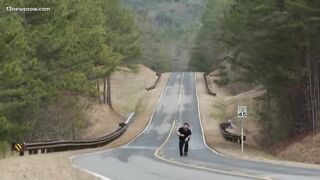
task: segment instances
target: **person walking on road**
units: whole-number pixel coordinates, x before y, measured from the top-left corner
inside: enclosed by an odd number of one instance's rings
[[[186,156],[188,155],[189,143],[191,136],[191,130],[189,129],[189,125],[188,123],[184,123],[182,128],[181,126],[180,128],[179,128],[177,133],[179,137],[179,148],[180,156]]]

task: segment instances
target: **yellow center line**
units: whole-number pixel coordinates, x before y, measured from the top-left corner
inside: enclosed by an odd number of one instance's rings
[[[168,163],[169,163],[182,166],[191,168],[196,169],[212,172],[217,173],[229,175],[244,177],[249,178],[264,180],[272,180],[272,178],[267,177],[263,177],[252,175],[242,172],[232,171],[228,171],[211,168],[210,168],[203,166],[196,165],[190,164],[186,164],[175,160],[169,159],[166,158],[159,155],[159,153],[164,147],[168,142],[174,129],[175,129],[176,124],[176,120],[174,120],[172,126],[168,135],[165,141],[161,144],[159,148],[158,147],[154,153],[154,155],[155,157]]]
[[[184,74],[183,72],[182,77],[179,90],[179,94],[178,105],[180,104],[182,93],[182,86],[183,84]]]

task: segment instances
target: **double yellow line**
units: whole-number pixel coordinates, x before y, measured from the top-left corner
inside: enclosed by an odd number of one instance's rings
[[[210,168],[203,166],[191,164],[186,164],[172,159],[168,159],[164,157],[160,156],[161,152],[168,142],[174,129],[176,129],[176,120],[174,120],[172,126],[168,135],[164,142],[155,150],[154,155],[155,157],[168,163],[169,163],[186,167],[210,172],[224,174],[228,175],[237,176],[254,179],[265,180],[271,180],[271,178],[267,177],[263,177],[252,175],[242,172],[232,171],[228,171]],[[184,75],[184,73],[183,73],[181,82],[180,87],[179,97],[178,101],[178,105],[180,104],[182,92],[182,86]]]
[[[182,75],[182,77],[179,90],[179,94],[178,105],[180,104],[181,100],[182,92],[182,88],[184,76],[184,72]]]
[[[235,176],[245,177],[247,178],[263,180],[272,180],[271,178],[267,177],[263,177],[252,175],[242,172],[231,171],[227,171],[216,169],[210,168],[203,166],[196,165],[190,164],[186,164],[175,160],[169,159],[166,158],[161,156],[160,153],[164,147],[168,142],[170,138],[172,133],[176,127],[176,120],[174,120],[170,131],[165,141],[161,144],[159,148],[158,147],[154,153],[154,156],[159,159],[169,163],[195,169],[206,171],[223,174]]]

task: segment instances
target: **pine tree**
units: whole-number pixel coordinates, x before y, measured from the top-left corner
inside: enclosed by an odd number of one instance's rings
[[[18,7],[50,7],[51,11],[45,12],[1,12],[0,21],[0,125],[0,141],[23,141],[23,133],[32,132],[32,127],[36,124],[37,114],[43,108],[67,95],[75,99],[77,94],[89,95],[96,86],[96,82],[109,78],[119,65],[132,62],[139,54],[139,49],[137,45],[137,33],[131,13],[121,7],[119,1],[100,0],[96,1],[78,0],[80,1],[68,0],[46,1],[40,2],[36,0],[24,1],[15,0],[11,1],[0,1],[1,8],[14,5]],[[111,105],[111,96],[109,96],[109,102]]]
[[[263,85],[267,91],[267,94],[261,98],[265,102],[266,108],[260,112],[263,118],[261,122],[265,128],[264,131],[267,135],[269,143],[274,143],[303,131],[316,130],[319,119],[319,66],[319,26],[320,5],[319,1],[313,0],[278,0],[272,1],[250,0],[242,0],[230,2],[224,10],[222,18],[218,19],[213,14],[222,1],[218,0],[211,0],[208,4],[208,9],[203,20],[204,24],[200,32],[198,39],[197,46],[193,54],[194,58],[191,64],[196,68],[208,68],[201,70],[210,71],[213,69],[213,64],[225,59],[233,66],[242,69],[241,74],[244,80],[251,83]],[[221,59],[219,56],[219,52],[222,48],[224,53]],[[210,55],[205,52],[216,52]]]

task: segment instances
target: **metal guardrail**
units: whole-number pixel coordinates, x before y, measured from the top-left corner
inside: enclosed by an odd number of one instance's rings
[[[207,92],[209,95],[216,96],[216,93],[215,93],[210,89],[207,81],[207,77],[205,77],[209,74],[208,73],[204,73],[203,76],[205,83],[205,87],[206,85]]]
[[[134,112],[131,112],[124,123],[119,123],[119,128],[112,133],[106,135],[94,140],[86,140],[60,141],[56,141],[36,142],[32,142],[30,143],[26,142],[18,144],[13,144],[11,149],[20,152],[20,156],[24,156],[24,151],[28,151],[30,155],[31,154],[37,154],[40,149],[41,153],[56,152],[61,151],[72,150],[88,148],[93,148],[97,147],[102,146],[116,139],[122,135],[127,129],[134,115]],[[22,146],[22,148],[14,148],[18,146],[16,145]]]
[[[156,73],[157,77],[157,78],[154,84],[150,87],[146,88],[147,91],[154,89],[155,89],[160,80],[162,74],[160,73]]]
[[[227,127],[230,126],[230,123],[226,122],[222,123],[219,124],[219,129],[222,136],[223,136],[225,140],[235,142],[239,142],[241,145],[241,136],[236,134],[231,133],[226,130]],[[244,136],[243,138],[244,142],[246,140],[246,136]]]

